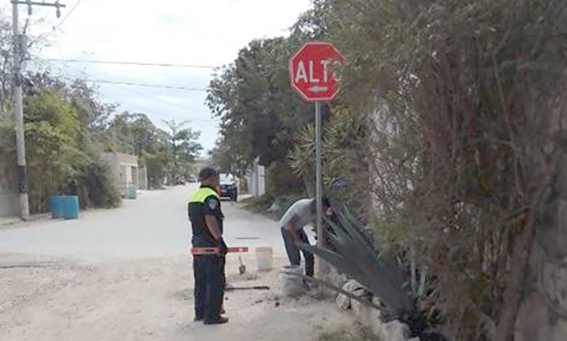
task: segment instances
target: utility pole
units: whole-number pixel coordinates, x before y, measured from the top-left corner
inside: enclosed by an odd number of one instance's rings
[[[14,110],[16,137],[17,159],[19,184],[20,206],[20,218],[23,220],[29,220],[29,203],[27,189],[27,179],[24,122],[22,92],[22,81],[21,68],[22,62],[27,46],[25,36],[19,33],[18,24],[18,5],[28,5],[28,15],[32,15],[32,6],[47,6],[56,8],[56,12],[58,19],[60,16],[60,8],[66,7],[58,2],[58,0],[54,3],[34,2],[30,0],[22,1],[12,0],[13,54]]]

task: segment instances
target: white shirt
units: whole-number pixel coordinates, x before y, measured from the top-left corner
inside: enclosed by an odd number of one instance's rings
[[[303,227],[316,218],[316,214],[312,213],[312,204],[314,199],[302,199],[297,201],[289,208],[280,221],[280,225],[287,230],[289,230],[289,223],[294,216],[297,216],[296,226],[297,230],[301,230]]]

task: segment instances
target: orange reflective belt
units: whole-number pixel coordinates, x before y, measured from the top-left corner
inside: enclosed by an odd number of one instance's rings
[[[220,253],[220,248],[216,247],[196,247],[191,249],[191,253],[194,255],[203,255]],[[229,247],[228,250],[229,253],[240,253],[249,252],[249,248],[247,247]]]

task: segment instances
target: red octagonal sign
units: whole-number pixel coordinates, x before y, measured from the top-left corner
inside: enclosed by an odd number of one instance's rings
[[[345,63],[345,59],[336,47],[334,47],[330,42],[306,42],[290,60],[289,70],[291,86],[300,93],[303,98],[308,101],[328,101],[334,99],[339,89],[339,85],[340,79],[339,70]]]

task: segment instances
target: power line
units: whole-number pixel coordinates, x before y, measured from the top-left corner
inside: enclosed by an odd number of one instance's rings
[[[77,63],[94,64],[108,64],[121,65],[144,66],[169,67],[184,68],[192,68],[213,69],[219,66],[206,65],[186,64],[160,63],[139,62],[131,61],[113,61],[91,60],[69,59],[43,58],[41,59],[46,61],[63,62]]]
[[[159,114],[155,113],[157,112],[150,111],[143,107],[126,102],[127,101],[120,100],[120,102],[129,106],[136,107],[141,110],[159,116],[159,115],[173,117],[178,118],[182,118],[182,115],[175,115],[163,113]],[[188,120],[196,122],[216,122],[212,119],[208,119],[190,118],[186,117]],[[131,90],[126,88],[121,87],[117,86],[121,89],[125,91],[132,92]],[[188,110],[197,110],[188,107],[184,107],[180,105],[179,106],[181,107]],[[140,96],[145,97],[143,98],[148,98],[148,97],[140,93],[136,93]],[[172,103],[171,103],[165,102],[169,104],[174,104]],[[153,98],[151,99],[155,99],[157,98]]]
[[[120,85],[137,86],[142,87],[157,88],[177,90],[192,91],[207,91],[207,88],[192,88],[180,86],[166,85],[151,84],[120,81],[115,81],[98,79],[93,79],[83,78],[84,81],[95,83],[109,84]],[[57,77],[69,80],[75,80],[74,78],[68,77]]]
[[[52,28],[52,30],[39,36],[30,43],[30,46],[37,42],[38,41],[47,37],[52,34],[60,28],[72,14],[81,2],[83,0],[78,0],[75,4],[70,10],[56,26]]]
[[[210,113],[209,112],[203,109],[199,109],[190,107],[176,103],[165,100],[150,94],[137,91],[120,85],[114,84],[109,84],[118,88],[131,93],[135,94],[144,98],[148,98],[154,100],[170,105],[189,110],[192,110],[204,112]],[[94,77],[95,80],[98,80],[105,81],[98,78],[98,77]],[[85,74],[86,73],[81,72],[81,73]]]
[[[202,109],[195,108],[168,101],[152,95],[147,93],[140,92],[117,84],[110,84],[122,90],[135,94],[144,98],[155,100],[170,105],[189,110],[204,112],[210,113],[209,111]],[[73,69],[77,72],[83,75],[83,79],[87,78],[87,74],[83,71],[73,67],[67,65],[67,67]],[[101,78],[90,76],[95,81],[105,82]],[[207,122],[216,122],[211,119],[207,120],[203,119],[198,119],[198,121]],[[60,76],[55,78],[71,79],[70,77]]]
[[[136,108],[142,112],[140,113],[145,113],[160,117],[160,116],[165,118],[169,117],[170,118],[186,119],[192,122],[205,122],[209,123],[212,122],[216,122],[212,119],[204,119],[185,117],[185,115],[176,115],[169,113],[162,112],[158,113],[152,110],[149,110],[145,107],[141,106],[137,104],[133,104],[123,100],[117,100],[122,104],[131,107]],[[118,88],[124,91],[128,91],[129,92],[134,93],[145,98],[151,98],[143,94],[121,86],[113,84]],[[67,77],[54,77],[57,78],[71,79],[73,78]],[[183,107],[184,109],[193,110],[198,110],[191,108],[187,107]],[[174,103],[165,102],[169,104],[173,104]],[[151,99],[157,99],[156,97]]]
[[[154,100],[170,105],[189,110],[192,110],[204,112],[208,112],[207,110],[189,107],[184,105],[168,101],[152,95],[150,94],[139,92],[119,85],[111,84],[110,85],[111,85],[117,86],[116,87],[129,92],[135,94],[144,98],[148,98]]]
[[[136,108],[142,112],[139,113],[145,113],[156,116],[164,118],[170,118],[185,119],[189,121],[190,122],[201,122],[205,123],[214,122],[213,120],[197,119],[186,117],[183,115],[175,115],[170,113],[166,113],[164,112],[158,113],[152,110],[148,110],[147,108],[140,106],[136,104],[129,103],[125,101],[122,100],[121,103],[127,106],[134,108]]]

